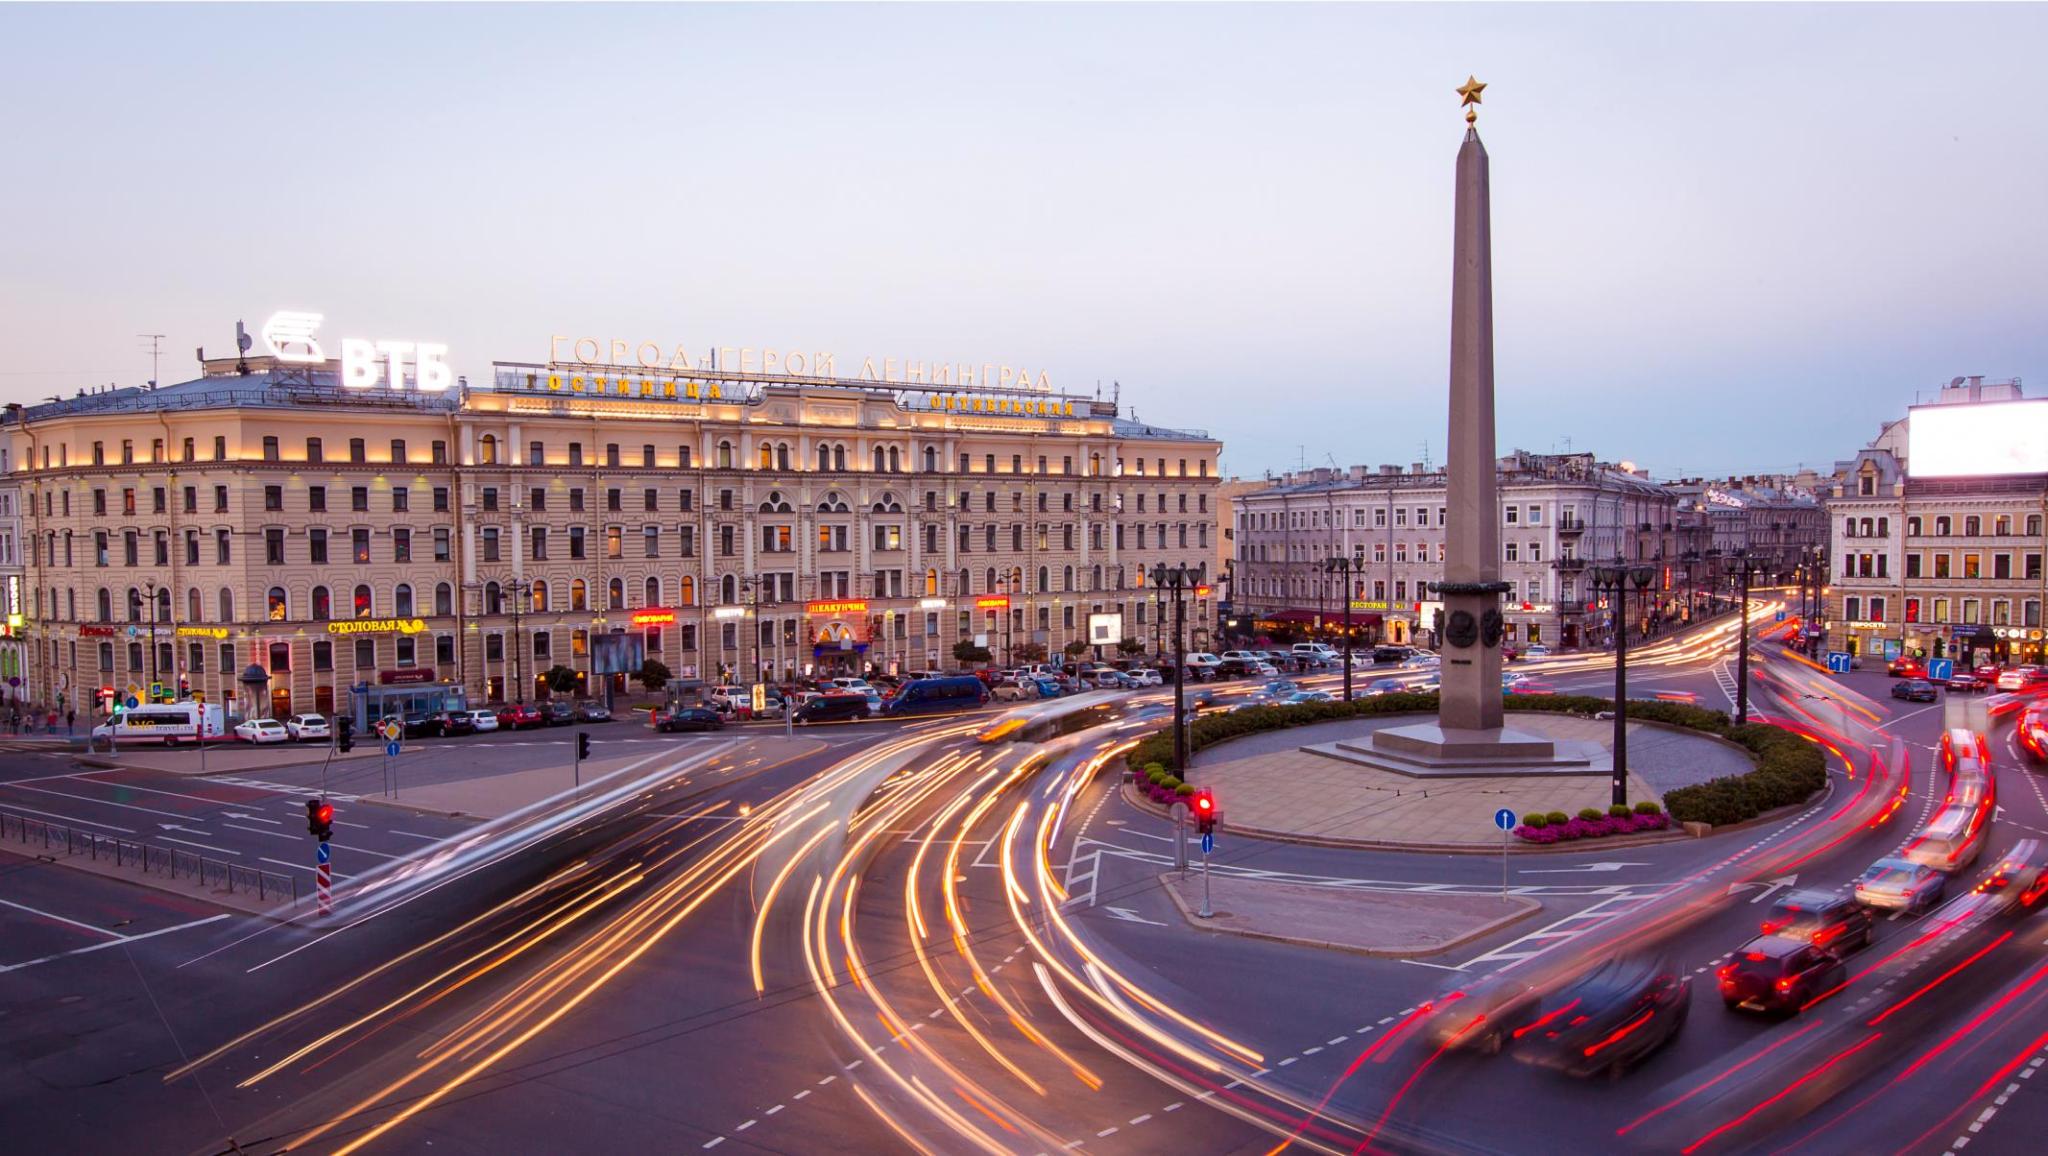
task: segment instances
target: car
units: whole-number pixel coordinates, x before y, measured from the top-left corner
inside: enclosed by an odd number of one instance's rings
[[[1527,676],[1519,672],[1509,671],[1502,671],[1501,680],[1504,689],[1525,680]]]
[[[2016,691],[2024,689],[2033,684],[2029,677],[2043,668],[2032,665],[2020,665],[2002,670],[1997,677],[1996,688],[2001,691]]]
[[[469,711],[457,711],[453,712],[443,712],[435,716],[440,722],[440,734],[445,736],[464,735],[474,733],[474,718]]]
[[[438,712],[417,711],[407,713],[403,720],[403,733],[405,737],[441,737],[445,732],[446,714]]]
[[[536,728],[544,725],[543,716],[539,707],[535,704],[515,703],[502,706],[496,715],[500,729],[511,730]]]
[[[845,691],[822,694],[798,707],[792,719],[799,723],[827,721],[842,721],[867,717],[871,713],[867,696],[863,694]]]
[[[1215,675],[1220,678],[1234,678],[1250,676],[1255,672],[1256,667],[1262,664],[1260,660],[1247,655],[1238,657],[1224,657],[1215,668]]]
[[[1612,958],[1594,968],[1554,997],[1557,1009],[1523,1026],[1517,1052],[1518,1058],[1582,1078],[1601,1074],[1615,1079],[1676,1037],[1685,1024],[1690,1005],[1691,977],[1659,956],[1630,955]]]
[[[499,730],[499,721],[497,713],[487,709],[473,709],[465,712],[470,718],[471,722],[470,727],[472,733],[481,733]]]
[[[316,714],[302,714],[289,717],[283,721],[289,736],[294,741],[328,741],[331,737],[332,732],[328,721],[324,716]]]
[[[1939,696],[1933,683],[1923,678],[1909,678],[1893,684],[1891,688],[1891,696],[1896,699],[1925,702],[1937,702]]]
[[[1956,673],[1946,683],[1946,689],[1951,692],[1974,693],[1986,689],[1987,685],[1972,674],[1966,673]]]
[[[1282,704],[1290,705],[1306,703],[1334,702],[1336,697],[1327,691],[1317,690],[1299,690],[1286,695],[1280,700]]]
[[[2022,748],[2031,760],[2038,762],[2048,762],[2048,711],[2040,707],[2031,707],[2022,713],[2016,725],[2016,734]]]
[[[581,722],[605,722],[611,719],[611,711],[601,703],[591,700],[578,704],[576,711],[576,721]]]
[[[1887,671],[1891,678],[1913,678],[1920,679],[1926,676],[1925,666],[1919,659],[1909,656],[1903,656],[1893,660],[1888,664]]]
[[[562,700],[552,700],[541,706],[545,726],[569,725],[575,721],[575,709],[573,703]]]
[[[1402,669],[1436,669],[1440,667],[1441,660],[1438,654],[1424,652],[1415,654],[1399,663]]]
[[[1374,680],[1364,688],[1363,694],[1373,696],[1406,692],[1409,688],[1408,684],[1398,679],[1388,678]]]
[[[1399,645],[1379,645],[1371,651],[1371,659],[1375,664],[1396,663],[1405,663],[1415,655],[1413,648]]]
[[[1847,966],[1833,950],[1794,936],[1770,934],[1757,937],[1743,947],[1715,972],[1725,1007],[1792,1015],[1842,986],[1847,980]]]
[[[1264,661],[1254,664],[1251,673],[1253,677],[1269,678],[1278,675],[1278,669],[1272,664]]]
[[[2018,841],[1998,862],[1974,890],[1979,893],[1991,896],[1994,906],[2000,909],[2028,910],[2034,907],[2048,891],[2048,855],[2044,855],[2042,841],[2030,838]]]
[[[1545,659],[1551,656],[1551,651],[1547,646],[1540,644],[1532,644],[1522,652],[1521,657],[1527,660]]]
[[[927,713],[973,709],[986,703],[991,696],[989,691],[980,681],[968,676],[934,676],[907,680],[884,702],[882,713],[892,716],[908,716]]]
[[[1804,889],[1786,893],[1779,898],[1761,924],[1761,934],[1784,936],[1803,940],[1841,953],[1869,947],[1874,938],[1874,920],[1868,908],[1850,897],[1827,891]]]
[[[279,743],[288,741],[291,736],[284,723],[271,719],[252,719],[243,722],[234,727],[233,732],[236,740],[258,744]]]
[[[1901,858],[1887,857],[1876,862],[1856,879],[1854,893],[1856,901],[1875,908],[1914,911],[1929,909],[1940,901],[1945,890],[1946,876],[1932,867]]]
[[[1429,1030],[1437,1046],[1446,1049],[1467,1049],[1497,1055],[1528,1025],[1539,1017],[1542,1000],[1540,990],[1512,974],[1496,972],[1487,974],[1433,1002],[1434,1012],[1429,1021]]]
[[[708,706],[697,705],[675,707],[655,712],[652,718],[653,727],[659,732],[676,732],[698,730],[716,730],[724,727],[724,719],[718,711]]]
[[[1551,683],[1528,679],[1520,679],[1504,687],[1504,693],[1510,695],[1552,695],[1560,693],[1556,685]]]
[[[1995,685],[2001,673],[2001,667],[1995,663],[1986,663],[1978,666],[1970,672],[1977,678],[1988,686]]]
[[[1133,680],[1134,684],[1141,687],[1150,686],[1162,686],[1164,682],[1163,674],[1157,669],[1152,667],[1135,667],[1125,673]]]

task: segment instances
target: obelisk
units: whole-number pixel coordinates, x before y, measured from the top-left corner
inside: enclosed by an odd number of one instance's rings
[[[1489,159],[1476,131],[1476,108],[1484,85],[1471,78],[1462,89],[1468,127],[1456,161],[1453,288],[1447,457],[1448,511],[1444,581],[1438,584],[1444,615],[1439,724],[1446,732],[1499,731],[1503,719],[1500,644],[1503,631],[1500,596],[1508,587],[1500,580],[1499,510],[1496,471],[1495,398],[1491,293]]]

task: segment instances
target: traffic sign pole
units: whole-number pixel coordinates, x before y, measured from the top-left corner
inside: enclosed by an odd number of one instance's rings
[[[316,890],[319,915],[329,915],[332,911],[331,870],[330,859],[330,844],[324,837],[317,845],[317,859]]]
[[[1202,863],[1203,897],[1202,905],[1199,915],[1204,919],[1213,917],[1210,889],[1210,855],[1213,844],[1213,835],[1204,834],[1202,845]]]
[[[1501,896],[1504,903],[1508,898],[1508,871],[1509,833],[1516,824],[1517,818],[1513,810],[1502,808],[1496,811],[1494,819],[1495,824],[1502,834],[1502,885]]]

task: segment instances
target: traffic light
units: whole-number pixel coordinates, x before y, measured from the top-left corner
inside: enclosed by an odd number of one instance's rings
[[[1206,788],[1199,788],[1195,793],[1193,800],[1193,809],[1198,825],[1198,834],[1212,834],[1216,824],[1217,810],[1213,794]]]
[[[590,759],[591,749],[591,741],[588,732],[577,732],[576,736],[577,744],[577,761],[584,761]]]
[[[352,718],[344,716],[337,720],[338,726],[336,735],[337,751],[341,753],[347,753],[352,750],[354,743]]]
[[[331,838],[334,807],[323,799],[306,800],[308,832],[324,843]]]

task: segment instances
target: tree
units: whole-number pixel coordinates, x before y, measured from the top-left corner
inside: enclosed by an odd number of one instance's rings
[[[1137,638],[1126,637],[1117,643],[1116,648],[1119,653],[1126,656],[1132,656],[1142,653],[1145,648],[1143,642]]]
[[[985,663],[991,661],[992,655],[988,649],[977,645],[970,640],[964,640],[955,644],[952,652],[955,660],[964,664]]]
[[[658,659],[647,658],[634,676],[647,691],[660,691],[673,677],[671,670]]]
[[[1068,657],[1077,659],[1090,652],[1091,646],[1088,642],[1081,640],[1075,640],[1065,645],[1064,652]]]
[[[1013,656],[1016,660],[1027,663],[1043,662],[1046,657],[1046,650],[1043,645],[1033,642],[1027,642],[1014,647]]]
[[[556,693],[568,693],[576,687],[579,673],[567,665],[557,664],[548,669],[542,676],[544,683],[549,690]]]

